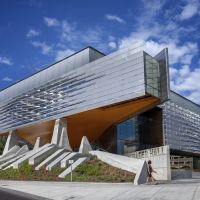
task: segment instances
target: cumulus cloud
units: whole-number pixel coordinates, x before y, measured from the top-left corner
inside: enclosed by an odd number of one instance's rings
[[[108,42],[108,34],[106,34],[102,28],[98,26],[86,28],[83,30],[78,29],[76,23],[70,22],[66,20],[60,20],[60,21],[55,18],[49,18],[45,17],[44,20],[48,27],[54,27],[54,32],[55,30],[58,35],[59,41],[55,44],[48,45],[45,41],[32,41],[31,44],[35,47],[40,49],[42,54],[45,55],[52,56],[57,61],[62,59],[74,53],[74,49],[79,49],[84,47],[88,45],[89,46],[93,46],[101,50],[104,50],[108,48],[108,43],[107,45],[106,39]],[[109,44],[113,47],[114,49],[114,44]]]
[[[144,44],[144,47],[147,52],[153,56],[155,56],[158,52],[167,47],[169,50],[170,64],[182,63],[183,64],[191,64],[193,57],[197,54],[198,50],[198,45],[197,43],[189,42],[184,43],[181,45],[175,43],[177,42],[173,41],[169,41],[168,43],[157,42],[152,40],[143,41],[145,40],[136,39],[131,35],[130,37],[126,37],[121,39],[119,42],[119,48],[123,48],[127,46],[131,45],[139,41]]]
[[[171,85],[171,89],[186,96],[186,97],[195,102],[200,104],[200,80],[199,82],[200,74],[200,67],[193,68],[193,69],[187,65],[183,65],[180,69],[177,69],[173,67],[170,68]]]
[[[34,41],[30,43],[33,45],[33,46],[41,49],[41,53],[44,55],[49,55],[52,51],[52,47],[48,45],[44,42],[36,41]]]
[[[96,27],[93,29],[94,28],[89,28],[85,31],[85,35],[84,33],[81,38],[84,42],[84,43],[91,44],[89,43],[97,44],[102,42],[103,40],[102,36],[103,34],[102,29],[100,27]]]
[[[10,61],[12,60],[6,57],[1,57],[0,55],[0,64],[9,65],[9,66],[13,65],[12,61]]]
[[[107,20],[109,20],[114,21],[119,23],[124,24],[126,23],[124,19],[123,21],[123,19],[116,15],[106,14],[105,16]]]
[[[74,22],[70,22],[67,20],[59,20],[55,18],[52,18],[44,17],[45,24],[49,27],[54,27],[54,29],[59,35],[59,40],[57,47],[61,47],[61,49],[66,49],[66,47],[70,49],[78,49],[83,48],[83,47],[88,45],[92,45],[101,50],[106,50],[107,46],[105,39],[105,38],[109,34],[106,34],[105,30],[98,26],[92,27],[86,27],[82,30],[78,29],[77,24]]]
[[[27,33],[26,35],[28,39],[29,38],[34,37],[39,35],[40,33],[40,32],[34,29],[30,29]]]
[[[44,17],[44,21],[47,26],[50,27],[57,27],[61,24],[60,23],[57,19],[54,18]]]
[[[102,50],[106,50],[107,46],[105,38],[107,38],[107,36],[106,32],[102,28],[98,26],[92,27],[87,27],[82,30],[78,29],[76,23],[70,22],[66,20],[62,20],[61,22],[60,20],[60,24],[57,28],[58,33],[59,31],[60,37],[59,46],[60,46],[64,45],[65,47],[67,42],[68,48],[73,49],[78,49],[83,48],[83,47],[88,45],[89,46],[91,45]],[[67,48],[62,48],[65,49]]]
[[[108,43],[108,46],[112,49],[116,49],[117,47],[117,46],[116,42],[112,41]]]
[[[198,47],[197,43],[189,42],[184,43],[181,45],[174,43],[176,42],[171,41],[168,43],[160,43],[153,41],[150,40],[145,43],[146,50],[154,55],[166,47],[169,49],[170,64],[182,63],[183,64],[191,64],[192,59],[196,54],[198,51]]]
[[[197,1],[190,1],[188,4],[183,7],[182,11],[178,17],[180,20],[186,20],[191,18],[198,13],[199,7],[199,2]]]
[[[195,28],[188,24],[187,27],[181,27],[179,23],[168,16],[166,22],[161,22],[157,20],[160,12],[164,10],[162,8],[165,4],[165,0],[149,1],[143,0],[144,4],[143,14],[137,17],[136,22],[136,28],[128,36],[118,39],[117,44],[118,48],[123,48],[133,44],[139,42],[144,45],[145,51],[154,56],[160,51],[168,46],[169,51],[170,73],[171,85],[171,89],[185,96],[191,100],[195,101],[196,103],[200,103],[200,80],[199,82],[200,74],[200,69],[198,66],[200,66],[200,60],[196,67],[194,67],[194,63],[195,59],[198,54],[198,43],[193,40],[184,37],[186,33],[193,33],[196,31]],[[198,1],[190,1],[187,6],[184,7],[181,16],[182,20],[190,18],[195,15],[197,11],[196,8],[191,7]],[[175,10],[171,11],[170,9],[171,16]]]
[[[76,52],[70,49],[65,49],[67,50],[60,50],[56,52],[56,55],[55,60],[58,61],[68,56],[73,54],[74,53]]]
[[[13,79],[9,77],[4,77],[2,80],[2,81],[9,82],[13,81]]]

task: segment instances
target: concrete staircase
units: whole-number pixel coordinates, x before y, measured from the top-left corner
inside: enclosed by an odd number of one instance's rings
[[[70,166],[59,175],[59,178],[65,178],[65,176],[67,176],[71,171],[72,169],[72,171],[81,164],[89,159],[88,157],[81,157],[83,158],[79,158],[71,165],[73,166]]]
[[[69,163],[69,160],[73,160],[74,162],[72,165],[72,171],[82,163],[89,159],[89,157],[81,153],[77,152],[70,151],[55,144],[46,144],[42,146],[32,150],[26,152],[22,151],[24,148],[21,150],[21,154],[19,155],[16,153],[19,152],[20,148],[16,147],[12,148],[15,150],[13,154],[12,155],[8,154],[8,156],[2,156],[0,159],[0,169],[5,170],[9,168],[12,168],[17,169],[21,166],[27,161],[29,165],[33,165],[35,170],[37,171],[44,168],[48,171],[52,171],[51,170],[56,167],[59,167],[63,169],[63,172],[58,176],[61,178],[65,178],[71,171],[71,167]]]
[[[92,151],[92,148],[86,136],[83,136],[78,152],[73,152],[69,142],[67,131],[67,126],[63,119],[57,119],[54,127],[51,142],[42,146],[41,147],[42,142],[40,137],[36,138],[36,141],[33,149],[29,151],[28,145],[23,145],[21,148],[17,140],[18,139],[17,132],[12,130],[9,134],[2,156],[0,156],[0,169],[3,170],[10,168],[19,169],[25,162],[34,167],[32,168],[37,171],[43,169],[50,171],[57,167],[61,167],[62,171],[60,175],[57,176],[60,178],[65,178],[72,170],[76,169],[79,165],[88,160],[90,156],[87,155],[91,154],[97,156],[101,160],[106,163],[115,167],[126,170],[137,174],[134,181],[135,184],[145,183],[147,168],[146,163],[144,160],[113,154],[106,152],[96,151]],[[68,162],[73,159],[73,164]]]
[[[59,167],[63,169],[63,172],[58,176],[63,179],[69,172],[69,166],[71,172],[71,167],[68,160],[73,160],[72,169],[73,170],[85,161],[89,159],[88,153],[92,149],[86,136],[83,137],[81,141],[80,147],[78,152],[73,152],[69,142],[66,125],[63,119],[57,119],[54,127],[51,142],[41,146],[42,142],[41,138],[39,137],[36,138],[35,144],[32,150],[29,150],[29,145],[23,145],[21,148],[18,140],[17,131],[10,131],[7,139],[3,153],[0,157],[0,169],[3,170],[10,168],[19,169],[17,168],[21,167],[25,162],[34,167],[32,168],[37,171],[43,169],[50,171],[54,168]]]

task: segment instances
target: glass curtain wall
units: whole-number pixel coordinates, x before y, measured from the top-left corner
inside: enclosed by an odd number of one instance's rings
[[[145,70],[146,92],[154,96],[159,97],[160,97],[160,77],[159,66],[159,62],[155,59],[146,53],[144,51],[144,56]]]
[[[138,124],[138,120],[136,116],[135,118],[130,119],[123,122],[118,125],[117,126],[117,153],[120,154],[124,154],[124,146],[126,145],[130,145],[136,148],[139,142]]]

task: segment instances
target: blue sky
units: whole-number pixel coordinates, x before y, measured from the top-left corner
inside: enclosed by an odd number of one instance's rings
[[[200,104],[200,58],[199,54],[200,44],[200,0],[184,0],[180,1],[172,0],[100,0],[33,0],[0,0],[0,90],[40,70],[50,64],[87,46],[92,46],[107,54],[131,44],[140,41],[144,42],[146,51],[154,55],[165,47],[169,48],[170,69],[171,81],[171,89]]]

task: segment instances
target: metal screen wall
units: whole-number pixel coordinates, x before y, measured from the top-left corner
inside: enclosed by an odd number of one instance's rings
[[[165,145],[169,144],[171,149],[180,150],[190,152],[200,152],[200,106],[196,105],[190,101],[171,91],[170,96],[170,101],[165,102],[161,107],[163,108],[163,117],[164,139],[164,143]]]
[[[21,91],[18,96],[15,90],[15,95],[11,99],[9,94],[7,98],[3,97],[0,103],[0,133],[8,131],[25,125],[61,117],[108,105],[135,98],[145,95],[144,66],[144,61],[142,48],[141,44],[137,44],[128,48],[118,51],[77,68],[71,70],[53,80],[41,84],[44,79],[40,78],[40,73],[35,80],[31,76],[30,82],[26,83],[24,81],[20,82],[20,88],[26,87],[26,84],[31,85],[38,81],[40,84],[38,87],[32,87],[32,89],[21,94]],[[1,92],[11,94],[13,89],[13,88],[11,87]],[[59,65],[63,65],[62,61]],[[17,83],[15,87],[18,87]]]

